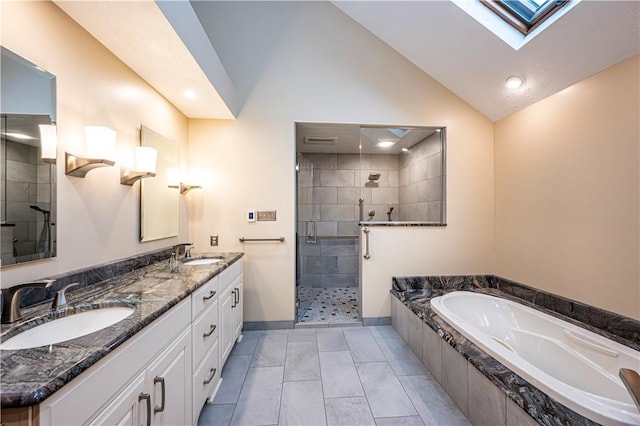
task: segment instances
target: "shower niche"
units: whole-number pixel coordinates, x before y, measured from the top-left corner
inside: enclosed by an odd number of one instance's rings
[[[445,127],[388,126],[316,123],[296,123],[297,240],[296,301],[298,322],[325,322],[334,323],[360,321],[360,226],[439,226],[445,224]]]

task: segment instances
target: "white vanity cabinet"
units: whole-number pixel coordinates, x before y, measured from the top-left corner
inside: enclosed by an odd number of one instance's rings
[[[224,366],[234,344],[241,334],[243,318],[243,297],[242,293],[243,287],[243,268],[242,260],[239,260],[221,273],[219,276],[220,300],[219,298],[220,308],[220,367]]]
[[[159,318],[42,403],[39,407],[39,425],[121,424],[149,425],[192,424],[191,397],[191,299],[187,298]],[[165,405],[162,410],[163,388]]]
[[[218,277],[214,277],[192,294],[192,343],[193,351],[192,390],[193,400],[191,404],[193,423],[196,424],[201,410],[206,401],[214,395],[218,388],[220,381],[219,348],[219,316]]]
[[[189,424],[191,417],[191,371],[190,354],[191,350],[190,331],[186,328],[169,348],[164,350],[146,370],[131,381],[124,391],[119,393],[117,397],[90,422],[91,425],[176,425]]]

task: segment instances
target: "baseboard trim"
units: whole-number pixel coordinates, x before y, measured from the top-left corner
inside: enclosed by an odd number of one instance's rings
[[[294,321],[258,321],[254,322],[243,322],[243,331],[264,330],[269,330],[294,329]]]
[[[389,317],[377,317],[363,318],[363,325],[366,326],[373,326],[390,325],[392,324],[390,315]]]

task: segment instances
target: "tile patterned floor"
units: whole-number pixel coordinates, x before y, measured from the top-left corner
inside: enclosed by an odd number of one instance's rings
[[[349,327],[261,331],[246,331],[241,342],[237,343],[222,372],[223,381],[214,402],[204,406],[197,425],[453,425],[469,425],[468,421],[391,326]]]
[[[298,289],[300,300],[312,300],[309,306],[304,312],[299,314],[299,322],[304,323],[347,323],[360,321],[358,302],[358,287],[334,288],[306,288],[302,287]]]

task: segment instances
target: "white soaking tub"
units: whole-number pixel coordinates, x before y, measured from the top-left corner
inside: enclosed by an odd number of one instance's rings
[[[545,393],[581,415],[604,425],[640,425],[640,414],[618,376],[619,368],[627,368],[640,371],[640,352],[552,316],[512,301],[488,295],[463,291],[458,291],[431,299],[431,307],[436,313],[467,338],[497,360]]]

